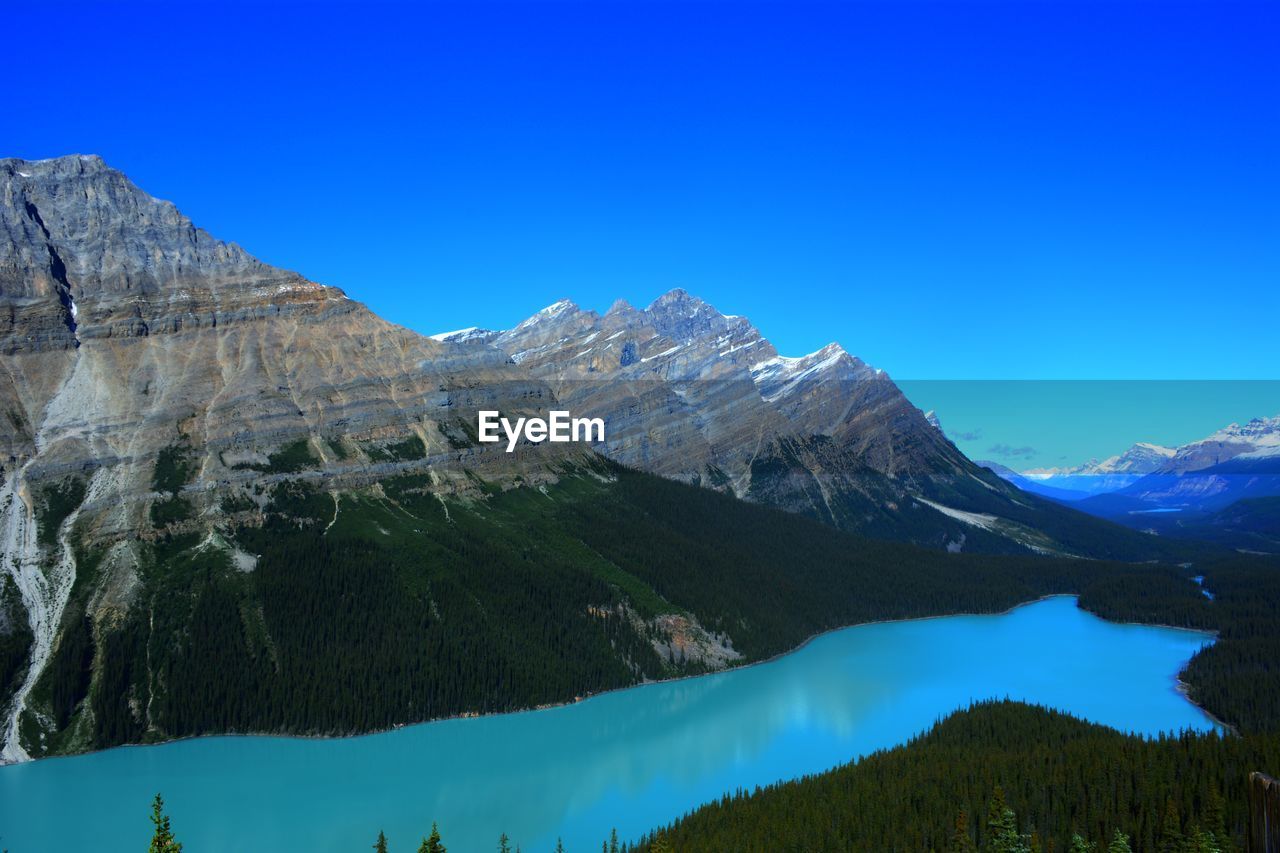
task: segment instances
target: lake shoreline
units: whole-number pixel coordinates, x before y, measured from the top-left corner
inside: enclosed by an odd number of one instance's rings
[[[1008,615],[1021,608],[1057,598],[1076,598],[1077,608],[1109,624],[1169,629],[1206,635],[1216,641],[1217,631],[1154,623],[1110,620],[1079,606],[1079,593],[1051,593],[1017,603],[1001,611],[945,613],[927,616],[872,620],[830,628],[811,634],[795,646],[762,659],[735,665],[717,671],[650,680],[590,693],[565,701],[512,710],[481,713],[463,713],[400,724],[378,729],[340,734],[302,734],[282,732],[224,732],[182,736],[149,742],[123,744],[80,752],[39,757],[20,762],[0,763],[0,773],[7,768],[61,759],[69,759],[121,749],[156,747],[191,741],[221,738],[274,738],[308,741],[349,740],[379,735],[419,726],[462,720],[528,714],[569,707],[603,696],[653,685],[669,684],[694,679],[710,677],[774,663],[801,651],[817,640],[835,633],[868,626],[919,622],[960,617],[998,617]],[[1210,720],[1231,734],[1237,734],[1235,728],[1220,720],[1191,697],[1189,685],[1180,678],[1185,669],[1174,676],[1174,690]]]

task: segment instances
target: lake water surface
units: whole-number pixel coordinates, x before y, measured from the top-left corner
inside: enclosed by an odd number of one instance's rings
[[[525,713],[437,722],[364,737],[324,740],[265,737],[212,737],[0,768],[0,847],[18,853],[70,850],[138,851],[147,849],[149,800],[162,790],[178,836],[188,853],[242,850],[356,851],[369,849],[379,828],[386,831],[393,853],[411,853],[436,819],[452,853],[493,850],[503,830],[528,853],[549,851],[561,835],[569,853],[593,853],[615,825],[623,838],[634,837],[728,791],[819,771],[905,740],[973,700],[1008,697],[1052,706],[1123,730],[1145,733],[1215,727],[1208,717],[1176,691],[1176,675],[1192,654],[1212,639],[1200,632],[1108,623],[1076,608],[1074,598],[1061,595],[993,616],[961,616],[860,626],[833,632],[776,661],[735,671],[609,693],[574,705]]]

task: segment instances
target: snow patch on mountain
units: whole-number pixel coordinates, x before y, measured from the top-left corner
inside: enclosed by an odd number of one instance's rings
[[[450,343],[460,343],[486,339],[498,333],[492,330],[476,327],[468,327],[463,329],[433,334],[429,336],[433,340]]]
[[[972,526],[990,531],[994,531],[999,520],[997,516],[989,514],[964,511],[954,508],[920,497],[915,497],[914,500],[929,506],[942,514]]]
[[[801,384],[836,366],[843,360],[853,360],[838,343],[831,343],[819,350],[799,358],[778,356],[762,361],[751,367],[751,376],[761,391],[762,397],[769,403],[789,395]]]

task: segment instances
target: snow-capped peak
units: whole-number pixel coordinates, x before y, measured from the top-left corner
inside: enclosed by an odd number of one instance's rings
[[[579,310],[576,304],[567,299],[561,299],[545,307],[515,327],[515,329],[525,329],[547,320],[558,318],[568,313]]]
[[[576,307],[572,301],[567,299],[561,299],[540,310],[535,316],[557,316],[565,311]]]
[[[1061,477],[1099,476],[1123,474],[1134,475],[1142,475],[1154,472],[1177,453],[1176,449],[1147,442],[1138,442],[1123,453],[1109,457],[1103,460],[1092,459],[1082,465],[1041,468],[1034,468],[1023,471],[1022,475],[1032,479],[1043,480]]]
[[[1257,446],[1280,446],[1280,415],[1272,418],[1255,418],[1243,425],[1233,423],[1196,443],[1210,442],[1235,443],[1245,443]]]
[[[1253,459],[1280,455],[1280,416],[1268,418],[1254,418],[1244,424],[1233,423],[1205,438],[1179,448],[1174,462],[1186,466],[1199,464],[1207,457],[1219,462],[1232,458]]]
[[[458,343],[487,338],[495,334],[492,330],[475,327],[468,327],[463,329],[433,334],[429,336],[432,340],[451,343]]]
[[[865,369],[865,365],[852,357],[837,343],[833,342],[817,351],[798,358],[778,356],[761,361],[750,368],[751,375],[764,399],[770,403],[788,395],[803,383],[822,376],[835,367],[843,365],[852,370]],[[842,373],[833,378],[848,378]]]

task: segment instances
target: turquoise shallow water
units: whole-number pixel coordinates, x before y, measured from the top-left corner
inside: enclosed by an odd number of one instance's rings
[[[560,835],[571,853],[596,851],[611,827],[631,838],[725,792],[822,770],[879,748],[898,744],[973,700],[1008,697],[1049,705],[1120,729],[1142,733],[1214,727],[1210,719],[1175,690],[1175,677],[1188,658],[1211,638],[1198,632],[1108,623],[1076,608],[1074,597],[1042,600],[999,616],[962,616],[861,626],[830,633],[776,661],[727,673],[615,692],[566,707],[491,717],[442,721],[371,736],[326,740],[256,737],[211,737],[151,747],[131,747],[0,768],[0,847],[19,853],[68,850],[137,851],[147,848],[149,799],[161,790],[187,853],[241,850],[354,851],[368,849],[380,827],[395,851],[411,851],[435,819],[453,853],[493,850],[503,830],[528,853],[551,850]]]

